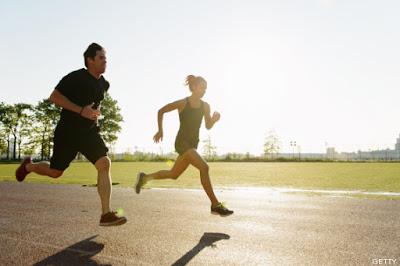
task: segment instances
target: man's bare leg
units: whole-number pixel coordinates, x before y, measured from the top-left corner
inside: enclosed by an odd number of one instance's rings
[[[101,201],[102,213],[100,221],[100,226],[110,226],[121,225],[127,222],[126,218],[115,213],[116,212],[111,212],[110,203],[112,191],[112,181],[110,173],[111,163],[110,159],[106,155],[96,161],[95,166],[98,172],[97,187],[98,192]]]
[[[109,158],[105,156],[96,161],[95,166],[98,172],[97,185],[98,194],[99,194],[101,202],[102,208],[102,213],[103,215],[109,212],[110,212],[110,202],[112,191],[112,182],[110,173],[111,163]]]
[[[63,173],[63,171],[61,170],[54,169],[50,168],[50,163],[48,162],[40,162],[38,163],[30,163],[25,166],[26,170],[29,172],[33,172],[37,174],[42,175],[48,176],[53,178],[57,178],[61,176]]]

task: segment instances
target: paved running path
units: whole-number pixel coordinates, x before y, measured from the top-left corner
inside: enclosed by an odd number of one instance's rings
[[[200,190],[158,189],[145,190],[137,196],[131,188],[114,188],[112,205],[123,208],[129,223],[118,227],[98,227],[100,204],[96,188],[73,185],[44,185],[8,182],[0,182],[0,265],[186,265],[274,265],[374,265],[374,259],[387,259],[397,259],[389,265],[400,265],[400,201],[361,199],[342,197],[318,196],[274,192],[270,190],[216,190],[217,196],[235,210],[235,215],[228,217],[211,216],[205,193]]]

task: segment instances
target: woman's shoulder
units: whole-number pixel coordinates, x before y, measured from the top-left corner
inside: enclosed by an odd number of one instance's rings
[[[185,106],[187,102],[187,97],[184,97],[186,98],[179,99],[174,102],[180,106]]]
[[[209,110],[210,109],[210,105],[205,101],[202,100],[202,105],[204,110]]]
[[[179,99],[174,102],[174,103],[177,107],[180,113],[185,107],[187,102],[187,98],[182,98],[184,99]]]

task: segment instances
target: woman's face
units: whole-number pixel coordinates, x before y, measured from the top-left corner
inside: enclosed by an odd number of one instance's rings
[[[202,98],[204,95],[206,91],[207,87],[207,83],[202,81],[195,85],[192,91],[193,94],[199,98]]]

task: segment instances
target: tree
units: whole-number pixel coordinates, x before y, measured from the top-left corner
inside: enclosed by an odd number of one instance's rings
[[[276,133],[275,132],[271,130],[272,131],[267,132],[264,143],[264,156],[267,158],[273,158],[273,155],[279,153],[280,149],[280,145],[281,145],[278,137]]]
[[[28,128],[27,120],[29,115],[29,110],[31,110],[31,105],[23,103],[19,103],[12,105],[8,105],[1,102],[0,109],[0,118],[3,129],[3,134],[6,139],[7,145],[7,159],[10,158],[9,154],[11,142],[11,137],[13,141],[13,154],[12,159],[17,159],[17,148],[19,152],[21,148],[22,142],[25,137],[24,133],[26,128]],[[20,158],[20,152],[18,153],[18,158]]]
[[[7,144],[6,140],[7,140],[6,128],[3,122],[5,115],[5,104],[2,102],[0,102],[0,155],[6,153],[7,149]]]
[[[17,143],[18,155],[18,159],[21,160],[21,152],[24,153],[27,151],[30,151],[29,147],[27,150],[28,145],[30,148],[30,142],[32,138],[33,131],[32,130],[32,126],[34,122],[31,114],[25,113],[20,119],[20,124],[19,128],[17,132]],[[28,112],[32,112],[31,108]]]
[[[33,133],[30,149],[33,150],[38,146],[40,147],[40,152],[41,160],[50,159],[51,150],[53,145],[53,137],[54,131],[60,116],[60,112],[61,108],[55,105],[47,99],[44,99],[35,106],[34,111],[34,119],[35,123],[33,128],[34,134]]]
[[[23,135],[24,129],[28,127],[27,123],[26,125],[29,110],[32,110],[32,106],[29,104],[21,103],[17,103],[12,106],[11,111],[11,133],[13,137],[13,157],[12,157],[15,161],[17,158],[17,146],[20,153],[20,148],[22,141],[22,140],[25,136]],[[18,157],[20,160],[20,154],[19,152]]]
[[[203,140],[203,145],[204,143],[203,150],[203,154],[207,160],[211,160],[215,159],[216,155],[216,146],[215,146],[212,144],[210,135],[208,135],[207,139]]]
[[[0,156],[5,153],[6,153],[7,149],[7,144],[5,140],[6,138],[4,132],[5,131],[0,131]]]
[[[124,120],[120,113],[120,109],[117,104],[117,101],[113,99],[107,92],[104,99],[101,104],[101,113],[103,118],[99,120],[99,125],[101,130],[101,134],[106,144],[110,146],[114,144],[118,137],[117,136],[121,129],[120,123]]]
[[[8,105],[4,103],[0,103],[0,119],[2,130],[2,135],[4,135],[4,137],[6,144],[6,159],[9,160],[10,158],[10,151],[11,139],[12,123],[12,119],[13,109],[11,105]]]
[[[7,141],[7,136],[5,128],[2,122],[2,120],[4,109],[4,103],[0,102],[0,156],[5,153],[6,153],[7,149],[7,144],[6,139]]]

